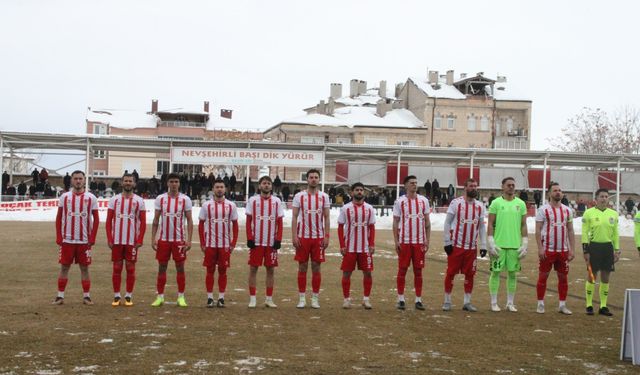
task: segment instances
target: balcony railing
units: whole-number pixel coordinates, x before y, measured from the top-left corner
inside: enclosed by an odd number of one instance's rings
[[[204,122],[181,121],[180,121],[160,121],[158,126],[165,127],[183,127],[202,128],[206,127],[206,123]]]

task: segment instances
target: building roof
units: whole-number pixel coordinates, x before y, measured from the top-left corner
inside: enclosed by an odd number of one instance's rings
[[[370,88],[363,94],[358,95],[354,97],[348,96],[336,99],[335,102],[349,106],[363,106],[367,105],[371,106],[375,106],[378,101],[382,99],[379,95],[379,91],[378,88]],[[394,92],[387,87],[387,92],[385,98],[395,99]]]
[[[448,85],[445,78],[439,77],[438,88],[437,90],[428,82],[428,78],[416,77],[409,77],[409,80],[428,96],[431,97],[449,99],[466,99],[466,96],[454,86],[467,81],[482,79],[489,83],[494,82],[494,92],[492,93],[488,85],[485,90],[488,96],[493,96],[496,100],[531,101],[529,97],[522,92],[505,81],[499,81],[479,73],[479,74],[465,76],[464,78],[460,75],[458,79],[454,81],[454,85]]]
[[[109,126],[123,129],[146,128],[157,128],[157,123],[160,119],[157,115],[147,112],[139,110],[99,109],[94,109],[89,106],[86,117],[86,121],[91,122],[96,122],[109,125]],[[209,119],[206,125],[206,129],[223,128],[242,128],[242,126],[237,126],[233,119],[223,118],[219,116],[220,108],[212,108],[212,112],[208,113],[203,111],[190,109],[176,108],[168,109],[159,110],[158,113],[183,114],[209,115]]]
[[[417,128],[425,125],[410,111],[405,109],[395,109],[388,111],[384,117],[377,116],[375,107],[349,106],[339,108],[335,109],[333,116],[321,114],[310,114],[287,119],[280,123],[325,126],[345,126],[350,128],[357,127],[387,127],[410,128]]]

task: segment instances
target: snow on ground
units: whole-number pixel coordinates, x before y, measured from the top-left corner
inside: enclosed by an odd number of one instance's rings
[[[54,222],[56,215],[56,207],[48,208],[35,209],[28,211],[4,211],[0,210],[0,221],[31,221]],[[627,237],[634,237],[634,221],[623,216],[620,216],[619,227],[620,236]],[[388,208],[386,216],[380,216],[380,210],[377,211],[376,222],[376,229],[388,230],[392,229],[393,220],[391,214],[391,210]],[[443,231],[446,214],[442,213],[431,213],[430,217],[433,231]],[[151,225],[153,218],[153,214],[154,200],[145,200],[145,204],[147,209],[147,223]],[[291,227],[291,210],[286,209],[283,223],[286,228]],[[336,226],[339,208],[332,208],[330,213],[332,226]],[[530,234],[535,233],[535,219],[528,216],[527,221],[528,230]],[[238,208],[239,223],[242,229],[245,223],[245,212],[244,208]],[[574,228],[576,234],[581,234],[581,218],[574,218]],[[192,211],[192,215],[195,225],[198,221],[200,207],[194,207]],[[106,210],[100,209],[100,219],[102,223],[106,220]]]

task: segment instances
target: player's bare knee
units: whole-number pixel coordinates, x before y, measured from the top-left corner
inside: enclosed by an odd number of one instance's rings
[[[161,273],[166,273],[168,266],[168,264],[166,263],[159,263],[158,272]]]
[[[275,272],[275,268],[273,267],[266,267],[266,272],[267,276],[273,276]]]
[[[312,272],[316,273],[321,271],[321,263],[313,262],[312,263]]]
[[[363,271],[363,277],[366,278],[370,278],[372,277],[372,273],[370,272],[365,271],[364,273]]]
[[[346,278],[350,278],[352,273],[353,272],[345,272],[347,271],[343,272],[343,277]]]

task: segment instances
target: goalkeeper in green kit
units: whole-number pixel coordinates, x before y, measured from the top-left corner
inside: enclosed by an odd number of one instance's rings
[[[517,280],[516,275],[521,269],[520,260],[526,256],[528,244],[526,217],[526,203],[515,195],[515,179],[511,177],[502,179],[502,196],[493,200],[489,208],[488,227],[488,245],[491,262],[489,284],[491,300],[491,311],[497,312],[501,311],[497,301],[501,272],[507,270],[507,300],[506,309],[511,312],[517,312],[514,302]]]
[[[582,218],[582,244],[588,271],[588,278],[585,285],[586,299],[586,315],[594,315],[593,302],[593,296],[598,272],[600,272],[600,285],[599,292],[600,302],[599,315],[612,316],[607,306],[610,273],[615,270],[614,265],[620,258],[621,251],[619,245],[618,222],[618,214],[615,210],[608,208],[609,196],[607,189],[598,189],[596,193],[596,206],[586,210]]]

